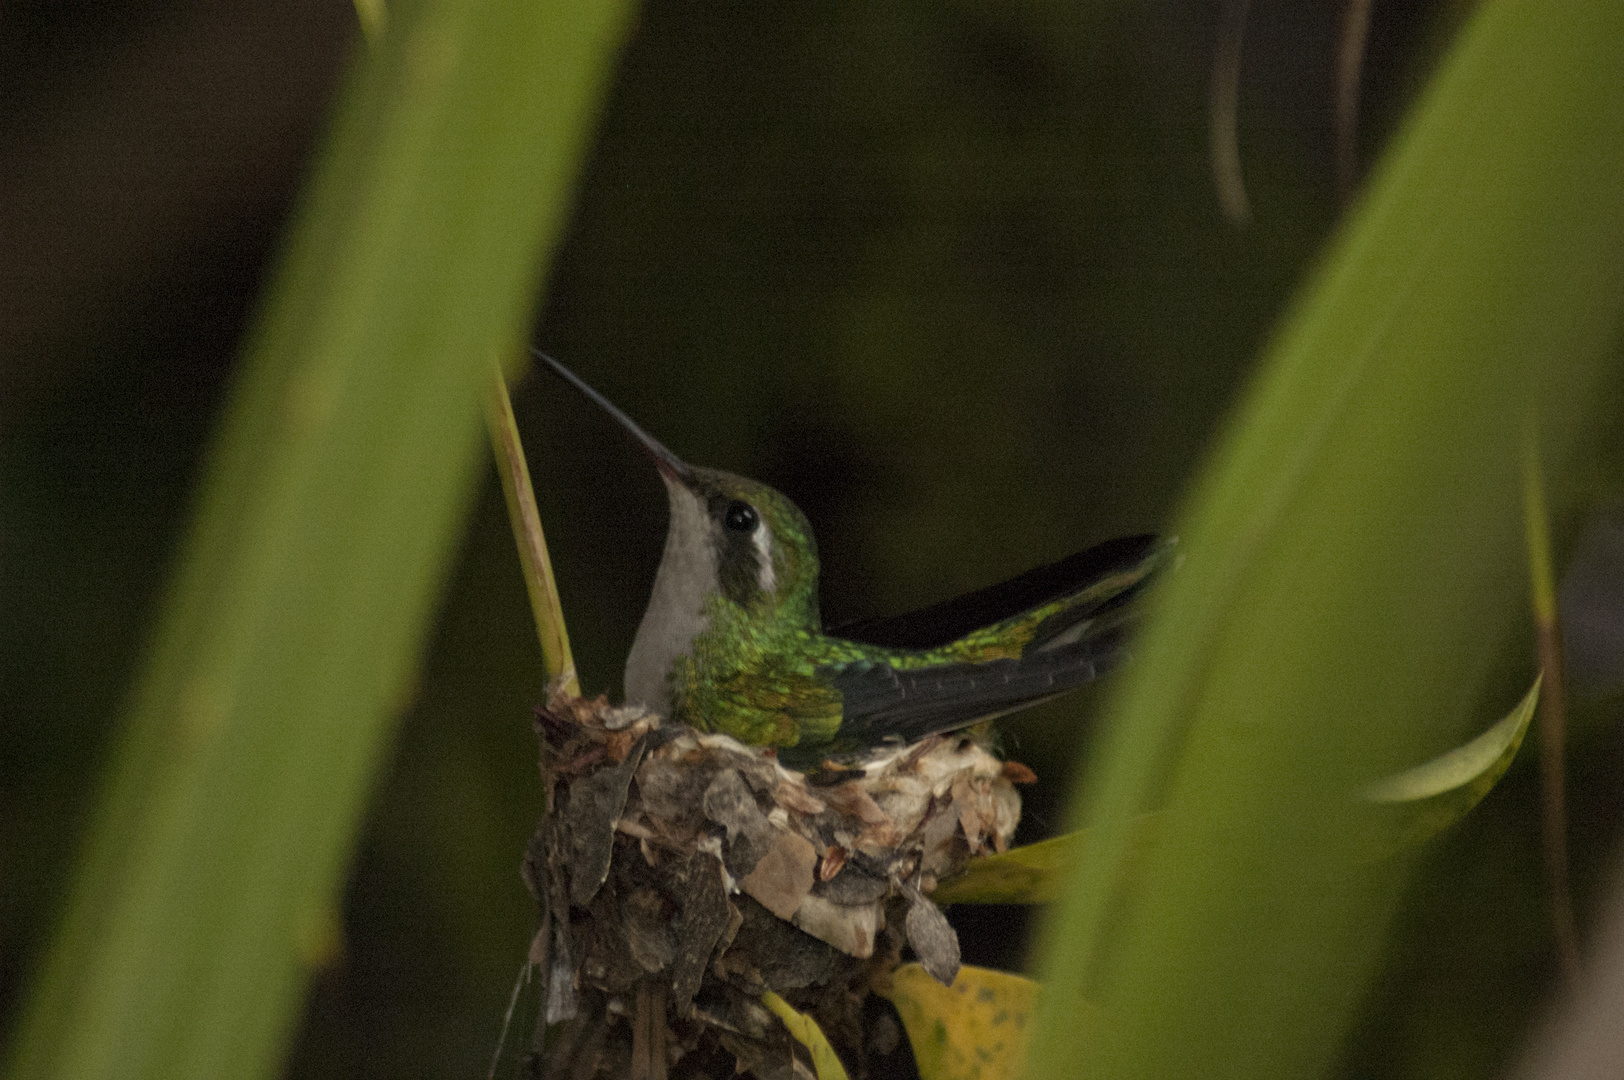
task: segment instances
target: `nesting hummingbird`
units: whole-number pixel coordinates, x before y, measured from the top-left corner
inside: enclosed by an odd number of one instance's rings
[[[958,729],[1044,701],[1093,680],[1120,660],[1128,603],[1164,559],[1171,542],[1146,535],[1115,539],[1006,581],[905,615],[866,620],[825,633],[818,606],[818,561],[813,533],[803,513],[783,494],[757,481],[684,462],[558,361],[536,349],[532,352],[624,427],[652,458],[669,496],[670,522],[650,601],[627,660],[625,699],[702,730],[722,732],[750,744],[776,747],[786,760],[815,761],[896,740],[907,742]]]

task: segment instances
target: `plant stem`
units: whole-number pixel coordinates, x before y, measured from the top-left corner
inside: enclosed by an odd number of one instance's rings
[[[581,695],[557,588],[522,446],[501,366],[493,362],[486,404],[486,419],[499,472],[549,680],[562,679],[565,691],[573,696]]]
[[[1539,665],[1544,677],[1539,707],[1540,753],[1542,801],[1542,838],[1554,931],[1564,973],[1571,981],[1579,975],[1579,948],[1569,880],[1565,794],[1565,698],[1562,679],[1562,643],[1551,564],[1548,518],[1544,501],[1537,431],[1531,422],[1524,446],[1524,514]]]

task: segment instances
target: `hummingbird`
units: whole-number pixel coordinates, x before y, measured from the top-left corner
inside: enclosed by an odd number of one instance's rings
[[[1121,660],[1129,604],[1164,561],[1173,542],[1142,534],[1112,540],[1003,582],[904,615],[867,619],[825,633],[819,612],[817,546],[809,522],[791,500],[762,482],[686,463],[556,359],[534,348],[532,352],[622,426],[651,457],[669,497],[669,527],[650,599],[626,662],[625,700],[699,729],[729,735],[745,743],[776,748],[781,759],[791,762],[838,758],[889,742],[911,743],[933,734],[952,732],[1033,705],[1090,682]]]

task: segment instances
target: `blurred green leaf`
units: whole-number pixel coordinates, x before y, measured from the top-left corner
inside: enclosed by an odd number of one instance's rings
[[[207,466],[196,509],[112,763],[64,918],[8,1053],[7,1074],[16,1078],[257,1077],[276,1075],[310,967],[334,956],[342,942],[334,914],[355,832],[396,716],[412,695],[414,663],[478,464],[480,398],[492,361],[525,336],[547,253],[563,221],[584,137],[628,13],[623,3],[425,3],[392,5],[387,26],[352,71],[265,302]]]
[[[916,963],[902,965],[892,975],[892,987],[886,995],[895,1006],[907,1032],[922,1080],[1012,1080],[1022,1074],[1030,1023],[1038,997],[1039,984],[1021,976],[968,965],[961,966],[952,986],[946,988]]]
[[[1518,438],[1528,409],[1543,415],[1555,462],[1592,421],[1604,349],[1617,327],[1624,275],[1624,7],[1607,0],[1531,3],[1491,0],[1478,8],[1268,353],[1177,524],[1187,561],[1164,585],[1080,788],[1089,841],[1044,930],[1040,1016],[1031,1051],[1032,1077],[1313,1077],[1330,1066],[1376,964],[1410,860],[1361,865],[1359,827],[1345,794],[1453,742],[1515,620],[1523,566]],[[1152,807],[1163,812],[1155,847],[1135,858],[1132,824]],[[1091,1001],[1110,1019],[1080,1057],[1074,1024]]]
[[[812,1018],[796,1010],[777,994],[769,990],[763,996],[763,1002],[783,1023],[792,1036],[806,1048],[811,1056],[817,1080],[847,1080],[848,1075],[842,1063],[818,1025]]]

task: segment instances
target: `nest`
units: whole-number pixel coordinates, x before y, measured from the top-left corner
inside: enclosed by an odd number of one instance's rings
[[[1026,767],[1000,761],[969,736],[934,736],[912,745],[892,745],[806,774],[785,768],[772,751],[667,722],[641,709],[555,694],[537,714],[549,808],[527,851],[523,873],[543,912],[531,959],[547,975],[543,1011],[527,1070],[537,1077],[722,1077],[745,1071],[765,1080],[810,1076],[805,1053],[761,1000],[769,989],[816,1020],[855,1078],[867,1074],[870,1054],[898,1041],[894,1024],[871,1001],[909,948],[933,977],[950,984],[960,964],[956,934],[928,895],[939,881],[982,852],[1005,849],[1017,825],[1021,802],[1012,784],[1032,779]]]

